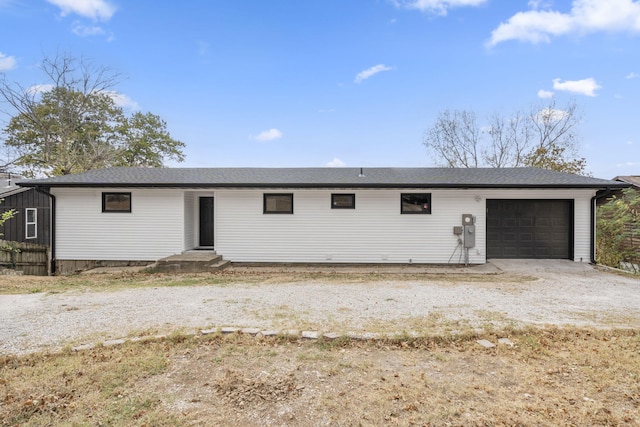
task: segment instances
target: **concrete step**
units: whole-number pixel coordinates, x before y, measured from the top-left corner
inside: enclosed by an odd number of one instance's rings
[[[153,270],[157,272],[180,273],[186,273],[209,272],[217,271],[226,268],[231,262],[227,260],[223,260],[221,256],[212,251],[189,251],[184,253],[170,256],[157,261]]]

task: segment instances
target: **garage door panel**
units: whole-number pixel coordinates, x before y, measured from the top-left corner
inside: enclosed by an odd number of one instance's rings
[[[556,258],[565,259],[572,258],[573,201],[569,200],[487,200],[487,258]]]

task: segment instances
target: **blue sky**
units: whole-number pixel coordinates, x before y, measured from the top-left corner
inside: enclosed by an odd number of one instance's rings
[[[479,116],[522,109],[554,99],[560,107],[573,97],[582,110],[580,154],[587,159],[588,171],[599,178],[640,174],[640,1],[626,0],[254,0],[196,0],[180,2],[163,0],[0,0],[0,70],[7,78],[27,86],[44,82],[37,66],[43,55],[54,55],[56,51],[87,57],[127,75],[117,87],[126,108],[152,112],[164,118],[173,137],[187,143],[185,167],[263,166],[267,167],[376,166],[413,167],[436,166],[422,144],[424,133],[443,109],[471,109]]]

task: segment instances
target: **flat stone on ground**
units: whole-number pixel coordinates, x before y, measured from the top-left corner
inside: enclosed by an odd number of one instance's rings
[[[498,341],[499,344],[508,345],[506,346],[513,347],[514,345],[514,344],[510,339],[506,338],[499,338]]]
[[[495,346],[496,345],[487,340],[482,339],[476,341],[477,343],[485,348],[489,349],[490,348],[494,348]]]
[[[334,332],[323,333],[323,337],[329,339],[329,340],[333,340],[339,338],[343,336],[342,334]]]

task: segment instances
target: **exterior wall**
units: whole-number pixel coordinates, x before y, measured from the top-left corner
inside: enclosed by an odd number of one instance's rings
[[[183,250],[188,250],[194,248],[196,245],[196,216],[196,203],[197,199],[193,192],[184,192],[184,243]]]
[[[198,234],[197,205],[199,195],[215,195],[215,250],[229,260],[239,262],[384,263],[459,263],[465,260],[452,227],[461,225],[461,214],[473,214],[476,218],[476,246],[469,251],[469,263],[477,264],[486,262],[486,199],[574,199],[574,260],[590,261],[590,199],[596,193],[592,190],[546,190],[500,189],[484,190],[406,189],[368,189],[346,190],[316,189],[222,189],[206,191],[175,189],[105,189],[59,188],[52,190],[57,199],[56,258],[60,260],[153,260],[196,247]],[[432,194],[432,214],[400,214],[400,193],[427,192]],[[132,213],[101,213],[102,191],[130,191],[132,195]],[[294,214],[263,214],[263,193],[294,193]],[[355,209],[330,209],[331,193],[347,193],[356,195]]]
[[[216,251],[231,261],[246,262],[415,263],[446,263],[463,259],[452,227],[461,224],[461,213],[471,213],[483,219],[484,204],[474,199],[475,192],[462,190],[426,190],[318,190],[234,191],[224,190],[216,192],[216,224],[217,236]],[[432,214],[400,214],[402,192],[430,192],[432,196]],[[264,192],[294,193],[294,214],[263,214],[263,196]],[[356,193],[355,209],[330,209],[331,193]],[[484,236],[484,224],[478,224],[478,246],[470,251],[470,263],[485,263]]]
[[[482,193],[483,198],[494,199],[559,199],[574,200],[574,261],[579,262],[590,262],[591,258],[591,221],[590,217],[591,213],[591,199],[597,192],[591,189],[561,189],[539,190],[513,189],[515,190],[484,190]]]
[[[30,189],[7,196],[0,196],[0,215],[4,212],[15,208],[16,213],[13,218],[9,220],[0,228],[1,238],[8,241],[13,241],[46,245],[50,245],[50,204],[49,197],[33,189]],[[33,208],[37,209],[36,238],[26,238],[26,208]]]
[[[523,189],[469,190],[296,190],[272,190],[277,193],[289,192],[294,194],[294,214],[262,214],[264,191],[246,190],[242,191],[224,190],[216,191],[216,250],[227,259],[238,262],[265,262],[426,263],[452,263],[465,262],[452,228],[461,224],[461,214],[466,213],[476,216],[476,246],[469,251],[469,263],[486,263],[486,199],[574,199],[574,261],[590,262],[590,199],[596,193],[592,190],[527,190]],[[401,215],[400,210],[400,194],[404,192],[430,192],[432,196],[432,215]],[[330,209],[330,194],[340,192],[356,194],[356,210]]]
[[[182,252],[185,243],[184,222],[184,191],[179,189],[97,188],[55,188],[51,191],[56,197],[56,260],[155,260],[162,257]],[[102,195],[103,191],[132,192],[132,209],[130,213],[102,213]]]

